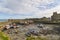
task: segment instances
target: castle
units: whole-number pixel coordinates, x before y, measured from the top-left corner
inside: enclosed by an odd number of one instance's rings
[[[53,15],[51,17],[51,21],[58,22],[60,22],[60,14],[56,13],[58,12],[53,12]]]
[[[34,21],[45,22],[49,22],[56,23],[60,23],[60,14],[56,12],[53,12],[53,16],[52,14],[51,18],[44,17],[40,18],[36,18],[28,19],[9,19],[8,22],[15,22],[26,23],[33,23]]]

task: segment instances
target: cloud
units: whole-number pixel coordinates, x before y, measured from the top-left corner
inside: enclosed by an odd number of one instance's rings
[[[59,1],[60,2],[59,0],[58,0],[0,0],[0,12],[7,13],[8,14],[12,14],[10,15],[14,14],[18,14],[18,17],[21,17],[23,18],[24,15],[24,18],[33,17],[40,17],[47,16],[48,17],[52,15],[52,12],[56,11],[60,11],[60,7],[59,9],[60,5]],[[21,15],[22,13],[22,16]],[[19,16],[19,15],[20,15],[21,16]]]

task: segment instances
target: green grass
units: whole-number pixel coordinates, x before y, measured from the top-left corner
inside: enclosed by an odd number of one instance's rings
[[[27,37],[27,39],[25,40],[48,40],[46,38],[38,37],[40,36],[36,37],[34,37],[30,36],[32,37]]]
[[[2,32],[0,32],[0,40],[9,40],[9,37]]]

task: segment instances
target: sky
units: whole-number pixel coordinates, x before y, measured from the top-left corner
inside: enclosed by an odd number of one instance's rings
[[[46,16],[44,17],[49,17],[54,13],[52,12],[56,12],[60,13],[60,0],[0,0],[0,19],[19,19],[32,18],[40,18]]]

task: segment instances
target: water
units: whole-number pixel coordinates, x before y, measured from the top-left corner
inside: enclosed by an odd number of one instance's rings
[[[1,22],[9,21],[7,19],[0,19],[0,23]]]

